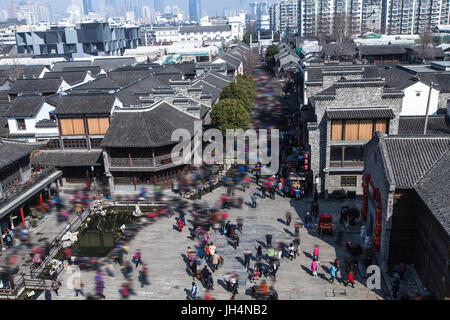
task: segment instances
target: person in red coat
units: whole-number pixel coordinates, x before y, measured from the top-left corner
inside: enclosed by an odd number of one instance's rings
[[[353,288],[354,288],[354,284],[353,271],[350,271],[348,275],[347,283],[351,283],[352,287]]]
[[[179,231],[182,232],[183,228],[183,224],[182,219],[178,219],[178,223]]]

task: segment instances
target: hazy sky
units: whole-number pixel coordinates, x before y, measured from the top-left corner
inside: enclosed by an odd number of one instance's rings
[[[201,0],[202,11],[211,16],[217,14],[222,15],[224,7],[225,8],[239,9],[240,3],[241,0]],[[66,8],[71,4],[71,0],[26,0],[32,2],[38,2],[50,5],[53,11],[65,12]],[[169,5],[172,6],[176,4],[183,11],[188,11],[188,4],[189,0],[165,0],[165,6]],[[142,6],[146,5],[153,8],[154,4],[154,0],[141,0]],[[0,8],[6,8],[10,0],[0,0]],[[258,1],[256,0],[245,0],[246,5],[247,7],[249,2]],[[94,3],[99,0],[92,0],[93,6],[95,7]],[[18,3],[22,0],[15,0],[16,3]],[[269,0],[269,2],[277,2],[274,0]],[[116,0],[117,2],[122,0]]]

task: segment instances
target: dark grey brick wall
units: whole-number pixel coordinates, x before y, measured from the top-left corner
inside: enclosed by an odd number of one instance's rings
[[[384,161],[383,156],[384,151],[379,147],[379,138],[377,135],[365,146],[364,167],[363,175],[369,173],[371,176],[371,181],[375,187],[379,189],[381,198],[382,208],[382,228],[380,246],[380,250],[377,259],[380,264],[381,270],[387,272],[387,263],[389,255],[389,247],[390,235],[392,224],[393,197],[395,189],[394,183],[388,180],[388,171],[390,167],[389,163]],[[372,202],[369,198],[369,206],[367,222],[370,222],[369,215],[372,215],[375,220],[375,202]],[[367,223],[366,228],[367,230],[368,225]]]

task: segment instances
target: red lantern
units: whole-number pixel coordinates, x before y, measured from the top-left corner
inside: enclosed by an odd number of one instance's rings
[[[363,221],[366,221],[367,215],[367,209],[364,205],[363,208],[361,210],[361,217]]]
[[[375,231],[374,234],[374,240],[380,240],[380,234],[376,233],[375,227],[374,230]]]
[[[376,219],[377,220],[381,222],[382,218],[382,213],[381,209],[377,208],[375,211]]]
[[[380,240],[375,240],[374,243],[374,248],[378,253],[380,250]]]
[[[378,234],[378,238],[380,236],[382,228],[381,229],[381,225],[375,225],[374,227],[374,231],[377,236]]]
[[[375,226],[378,226],[376,227],[380,226],[381,228],[381,221],[376,219],[375,222]]]

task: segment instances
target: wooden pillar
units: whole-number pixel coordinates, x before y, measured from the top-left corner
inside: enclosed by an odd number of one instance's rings
[[[2,251],[6,250],[5,245],[4,247],[3,236],[3,229],[2,231],[0,226],[0,241],[2,249]]]
[[[153,147],[152,150],[152,155],[153,167],[156,167],[155,159],[155,155]]]
[[[129,166],[132,167],[132,161],[130,149],[128,153],[129,159]]]

